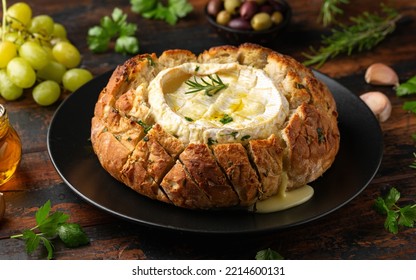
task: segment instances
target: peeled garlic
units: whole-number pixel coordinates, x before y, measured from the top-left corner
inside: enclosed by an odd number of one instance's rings
[[[389,99],[386,95],[382,93],[377,91],[372,91],[374,92],[368,92],[361,95],[360,98],[364,101],[380,122],[384,122],[385,121],[390,117],[392,109],[392,107],[391,103]]]
[[[399,84],[399,80],[398,76],[394,70],[390,67],[384,64],[380,63],[374,63],[367,68],[365,75],[365,81],[370,84],[375,85],[394,86]]]
[[[5,211],[5,202],[4,198],[3,193],[0,192],[0,221],[1,221],[4,215]]]

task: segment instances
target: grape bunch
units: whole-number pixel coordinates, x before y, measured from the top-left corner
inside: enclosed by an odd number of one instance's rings
[[[67,39],[67,33],[65,28],[62,24],[56,23],[49,15],[39,15],[32,17],[32,9],[26,2],[18,2],[7,9],[3,4],[3,19],[0,31],[0,95],[6,100],[15,100],[22,96],[24,89],[33,88],[32,93],[34,101],[43,106],[51,105],[58,100],[63,90],[72,92],[93,78],[91,74],[87,69],[77,68],[82,60],[79,50]]]

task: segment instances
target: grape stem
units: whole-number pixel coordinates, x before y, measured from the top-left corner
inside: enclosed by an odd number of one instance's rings
[[[6,31],[5,33],[6,27],[6,11],[7,5],[6,0],[2,0],[2,7],[3,11],[2,22],[2,40],[4,43],[5,39],[5,35]]]

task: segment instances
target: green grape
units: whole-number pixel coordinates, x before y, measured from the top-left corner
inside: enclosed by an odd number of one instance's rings
[[[81,58],[80,54],[78,50],[75,46],[68,42],[64,41],[60,41],[53,47],[52,52],[55,59],[55,60],[59,62],[68,68],[73,68],[79,65],[81,60]]]
[[[0,42],[0,55],[1,53],[0,60],[0,68],[5,68],[11,59],[15,57],[17,54],[17,48],[15,44],[11,42],[7,41],[2,41],[4,42]]]
[[[44,80],[52,80],[58,83],[61,83],[62,81],[63,76],[67,70],[66,67],[58,62],[52,60],[43,68],[37,72],[37,76],[41,79]]]
[[[52,47],[46,46],[47,45],[42,45],[42,47],[47,54],[48,58],[48,62],[53,61],[51,60],[55,60],[54,59],[52,51]]]
[[[5,41],[11,42],[18,46],[22,45],[25,41],[25,39],[17,32],[9,32],[5,34]]]
[[[61,91],[60,87],[58,83],[54,81],[48,80],[49,81],[44,81],[35,86],[32,92],[33,99],[34,99],[36,103],[42,106],[47,106],[52,104],[56,102],[59,98]]]
[[[47,52],[43,47],[36,43],[32,41],[26,41],[19,49],[19,55],[24,59],[36,70],[37,70],[41,69],[47,65],[50,59],[50,58]]]
[[[0,93],[2,97],[6,100],[11,101],[15,100],[22,96],[23,92],[23,89],[15,85],[8,77],[5,69],[1,69],[0,72]]]
[[[88,70],[84,69],[78,68],[75,68],[68,70],[64,75],[62,80],[64,88],[72,92],[76,91],[76,90],[89,81],[94,77],[92,75]]]
[[[53,32],[54,26],[54,22],[53,20],[50,16],[46,15],[40,15],[33,17],[30,23],[29,27],[29,31],[33,33],[39,33],[43,35],[48,36],[52,34]]]
[[[6,13],[7,15],[7,20],[11,22],[11,25],[12,29],[19,29],[19,30],[23,29],[28,26],[32,17],[32,10],[29,5],[23,2],[19,2],[14,4],[8,8]]]
[[[62,24],[56,23],[55,23],[53,28],[53,32],[52,34],[54,38],[65,39],[63,40],[67,39],[67,33],[66,29]]]
[[[7,74],[10,79],[13,83],[19,87],[24,88],[29,88],[33,86],[36,81],[36,74],[34,70],[29,63],[24,59],[20,57],[15,57],[8,63],[7,68]]]

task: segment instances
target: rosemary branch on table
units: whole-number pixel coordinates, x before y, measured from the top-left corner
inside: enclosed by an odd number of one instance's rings
[[[202,81],[198,82],[196,78],[197,77],[194,77],[194,81],[188,80],[185,82],[189,87],[191,89],[184,93],[188,94],[197,92],[201,91],[205,91],[205,94],[209,96],[213,96],[221,90],[227,88],[228,84],[224,84],[220,77],[219,77],[216,73],[214,78],[212,75],[207,75],[208,79],[212,82],[207,81],[203,78],[199,79]]]
[[[328,26],[336,21],[335,20],[336,15],[341,15],[343,14],[343,10],[338,6],[341,4],[349,4],[349,0],[323,0],[323,1],[320,12],[319,19],[322,23],[324,26]]]
[[[363,12],[360,16],[350,18],[354,25],[347,26],[339,23],[338,28],[332,28],[332,35],[322,37],[321,45],[319,49],[310,48],[311,53],[302,53],[308,59],[302,63],[307,66],[314,65],[321,66],[328,60],[342,53],[349,55],[354,51],[360,52],[364,50],[370,50],[386,38],[386,36],[395,30],[398,20],[402,17],[395,9],[382,5],[384,17],[376,13]]]

